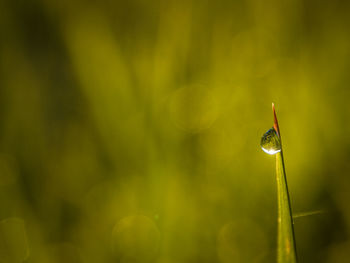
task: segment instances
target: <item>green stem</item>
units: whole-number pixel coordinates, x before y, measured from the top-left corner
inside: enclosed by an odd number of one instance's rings
[[[288,190],[287,182],[284,163],[283,155],[282,151],[276,154],[276,178],[277,184],[278,206],[278,240],[277,263],[297,263],[297,257],[295,241],[294,230],[294,225],[291,206]]]

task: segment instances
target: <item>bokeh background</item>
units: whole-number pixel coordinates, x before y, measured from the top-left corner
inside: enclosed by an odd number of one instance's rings
[[[295,218],[296,241],[300,262],[350,262],[350,108],[349,103],[350,63],[350,2],[340,1],[266,0],[209,1],[205,0],[55,1],[42,0],[22,1],[1,0],[0,8],[0,262],[67,262],[178,263],[208,262],[234,263],[275,262],[276,248],[276,188],[273,157],[264,153],[259,147],[261,135],[272,126],[271,101],[276,104],[283,142],[286,168],[294,213],[322,210],[321,214]]]

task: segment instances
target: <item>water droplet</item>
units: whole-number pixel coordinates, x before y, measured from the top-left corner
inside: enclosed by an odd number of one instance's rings
[[[270,128],[262,137],[261,140],[261,144],[262,150],[271,155],[275,154],[281,151],[281,145],[279,137],[276,132],[274,128]]]

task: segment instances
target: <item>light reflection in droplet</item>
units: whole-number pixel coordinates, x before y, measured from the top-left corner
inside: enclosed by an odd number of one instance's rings
[[[279,137],[276,132],[274,128],[271,128],[262,136],[261,141],[261,146],[263,151],[271,155],[275,154],[281,151],[281,145]]]

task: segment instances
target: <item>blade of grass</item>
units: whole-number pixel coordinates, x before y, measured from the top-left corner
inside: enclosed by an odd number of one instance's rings
[[[326,213],[326,211],[324,210],[318,210],[314,211],[303,212],[297,213],[293,213],[293,219],[304,217],[312,216],[314,215],[318,215]]]
[[[274,117],[274,128],[276,132],[279,137],[281,146],[281,151],[276,154],[276,178],[277,184],[278,206],[278,226],[277,263],[296,263],[297,261],[296,244],[295,246],[294,226],[293,217],[288,189],[284,163],[282,145],[279,127],[275,110],[274,103],[272,106]]]

